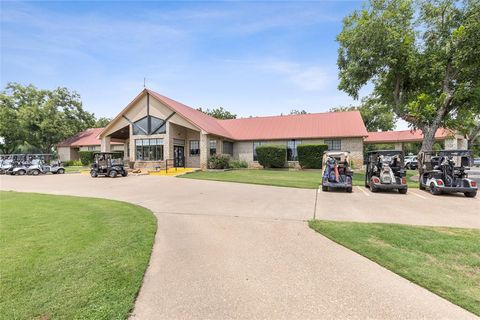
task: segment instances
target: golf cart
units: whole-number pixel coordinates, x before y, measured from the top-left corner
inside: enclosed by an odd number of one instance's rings
[[[46,173],[59,174],[63,174],[65,173],[65,169],[61,164],[59,161],[54,161],[50,162],[50,165],[46,165],[43,159],[39,158],[32,160],[31,164],[27,169],[27,174],[31,175],[48,174]]]
[[[371,192],[376,192],[380,190],[392,190],[396,189],[400,194],[406,194],[408,189],[406,182],[406,174],[403,168],[404,166],[404,155],[403,151],[391,150],[381,150],[379,151],[372,151],[367,153],[366,162],[365,187],[370,188]]]
[[[412,170],[417,170],[418,168],[418,161],[416,156],[405,156],[404,163],[405,161],[404,167],[405,169]]]
[[[20,155],[12,155],[12,160],[9,165],[5,170],[5,174],[12,175],[25,175],[27,169],[30,164],[28,159],[28,155],[18,154]]]
[[[421,152],[419,155],[420,164],[419,169],[419,188],[423,190],[428,189],[434,195],[438,195],[444,193],[463,193],[467,197],[475,197],[478,189],[476,181],[469,179],[467,173],[472,163],[472,152],[468,150],[444,150],[440,151],[431,151]]]
[[[343,189],[347,192],[352,192],[352,179],[353,173],[350,169],[350,163],[349,152],[332,152],[326,151],[323,155],[323,161],[324,171],[322,177],[322,191],[328,191],[331,189]]]
[[[106,176],[113,178],[117,177],[117,175],[122,175],[124,178],[129,173],[125,169],[121,159],[115,159],[113,156],[116,154],[112,152],[98,152],[94,153],[94,157],[93,162],[90,173],[91,177],[97,177],[101,175]]]

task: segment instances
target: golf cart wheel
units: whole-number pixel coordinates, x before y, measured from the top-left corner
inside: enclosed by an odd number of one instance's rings
[[[423,182],[419,182],[419,189],[421,190],[425,190],[425,186],[421,183]]]
[[[322,186],[322,190],[323,192],[327,192],[328,191],[328,187],[326,186]]]
[[[472,198],[476,197],[477,191],[473,191],[471,192],[466,192],[464,193],[465,197]]]
[[[18,175],[25,175],[26,173],[26,171],[22,169],[18,171]]]
[[[126,171],[122,172],[122,176],[125,177],[128,175],[128,171],[124,170]]]
[[[95,178],[99,176],[98,175],[96,171],[91,171],[90,173],[91,177]]]
[[[376,186],[375,186],[373,182],[371,182],[369,187],[370,187],[371,192],[376,193],[378,190]]]
[[[401,194],[406,194],[407,193],[407,189],[400,189],[397,191]]]
[[[32,175],[36,176],[40,174],[40,171],[38,170],[33,170],[32,173]]]
[[[56,173],[60,174],[64,174],[65,172],[65,170],[63,169],[58,169]]]
[[[346,187],[346,192],[348,193],[352,193],[353,189],[352,187],[348,187],[347,189]]]
[[[117,176],[117,171],[115,170],[111,170],[109,173],[109,177],[114,178]]]
[[[442,192],[438,190],[438,188],[433,184],[435,183],[431,183],[430,186],[430,191],[432,195],[440,195],[441,193]]]

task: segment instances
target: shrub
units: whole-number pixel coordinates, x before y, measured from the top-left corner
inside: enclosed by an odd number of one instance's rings
[[[228,169],[229,167],[230,158],[229,156],[224,154],[219,154],[221,155],[214,154],[209,158],[208,163],[208,168],[211,169]]]
[[[93,157],[94,151],[80,151],[79,153],[79,157],[82,165],[86,166],[87,165],[91,164],[93,161]]]
[[[302,168],[307,168],[318,169],[322,168],[322,159],[324,151],[328,150],[328,146],[323,144],[302,144],[297,146],[297,150],[299,163]]]
[[[256,148],[257,157],[259,164],[266,168],[281,168],[285,167],[286,161],[287,150],[285,145],[271,145],[265,144],[267,145],[261,145]]]
[[[82,166],[82,162],[79,160],[67,160],[69,161],[64,161],[63,160],[62,165],[66,167],[69,166]]]
[[[248,168],[248,163],[244,160],[230,160],[229,165],[230,168],[237,169],[244,168]]]

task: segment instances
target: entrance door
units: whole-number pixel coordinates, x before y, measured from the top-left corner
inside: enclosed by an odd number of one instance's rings
[[[174,146],[174,166],[177,167],[184,167],[185,165],[184,160],[185,162],[184,151],[184,146]]]

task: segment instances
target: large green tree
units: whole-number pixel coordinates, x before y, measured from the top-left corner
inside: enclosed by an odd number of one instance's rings
[[[32,85],[25,86],[15,83],[9,83],[0,95],[1,106],[0,135],[4,141],[2,151],[10,152],[25,142],[47,153],[51,152],[55,144],[95,124],[95,118],[93,114],[83,110],[79,94],[66,88],[59,88],[52,90],[41,90]]]
[[[385,131],[392,130],[395,126],[395,119],[394,115],[391,111],[391,108],[379,100],[372,97],[363,98],[360,106],[336,107],[330,109],[331,112],[348,111],[352,111],[356,110],[360,112],[368,132],[380,131],[378,130]]]
[[[403,0],[372,0],[363,10],[355,11],[344,19],[343,28],[337,39],[340,45],[338,56],[338,62],[340,82],[339,88],[353,97],[358,99],[359,89],[372,82],[374,89],[374,95],[380,98],[400,118],[410,123],[413,128],[423,129],[424,135],[421,150],[431,149],[434,141],[434,134],[439,127],[451,123],[462,123],[463,110],[478,108],[474,105],[480,86],[480,2],[475,0],[454,1],[450,0],[417,1]]]
[[[208,108],[204,110],[201,108],[196,109],[215,118],[220,119],[236,119],[237,115],[230,112],[222,107],[217,107],[219,108],[208,109]]]

